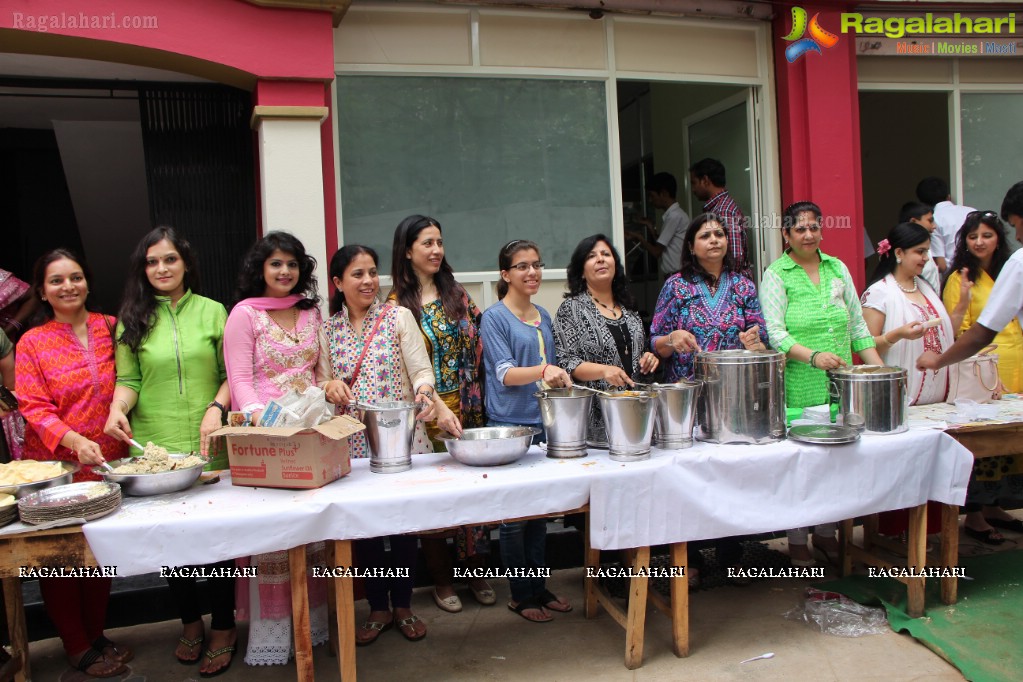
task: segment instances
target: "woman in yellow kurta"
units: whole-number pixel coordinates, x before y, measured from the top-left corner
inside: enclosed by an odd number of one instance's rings
[[[949,313],[957,337],[974,324],[986,304],[998,275],[1010,254],[1003,225],[995,213],[988,211],[974,211],[968,215],[957,237],[951,272],[943,291],[943,301]],[[1023,457],[1004,456],[977,460],[968,492],[964,528],[966,534],[987,544],[999,545],[1005,540],[996,528],[1004,528],[1023,533],[1023,523],[1008,514],[997,505],[999,498],[1014,498],[1023,495],[1023,476],[1013,475],[1023,473]],[[1018,319],[1014,318],[996,336],[999,376],[1006,392],[1016,393],[1023,390],[1023,332]]]

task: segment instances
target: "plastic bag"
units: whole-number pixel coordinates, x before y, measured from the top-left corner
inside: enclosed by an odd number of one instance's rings
[[[326,400],[324,390],[312,385],[300,394],[290,389],[286,394],[268,403],[260,419],[260,426],[269,427],[311,427],[329,421],[334,415],[334,408]]]
[[[838,593],[806,588],[804,603],[785,613],[784,617],[790,620],[801,621],[825,634],[846,637],[855,637],[885,633],[891,631],[884,608],[864,606]]]

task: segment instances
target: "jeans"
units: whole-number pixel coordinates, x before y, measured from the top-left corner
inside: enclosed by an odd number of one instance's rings
[[[545,566],[546,519],[536,519],[505,524],[501,524],[499,531],[501,560],[505,569],[539,569]],[[545,577],[508,577],[512,600],[518,604],[538,596],[546,590]],[[542,424],[530,424],[541,429],[541,433],[533,438],[534,445],[546,441]],[[487,426],[519,426],[519,425],[490,421]]]

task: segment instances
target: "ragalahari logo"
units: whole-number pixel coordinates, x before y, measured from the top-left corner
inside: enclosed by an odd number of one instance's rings
[[[839,36],[828,31],[821,27],[819,21],[819,14],[815,14],[809,22],[806,10],[800,7],[792,7],[792,28],[789,34],[782,39],[793,43],[784,50],[788,62],[793,63],[810,51],[822,53],[821,47],[830,48],[837,44]],[[808,30],[810,37],[803,37]]]

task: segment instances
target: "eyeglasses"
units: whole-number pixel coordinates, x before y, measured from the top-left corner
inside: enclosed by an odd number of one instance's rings
[[[541,261],[530,263],[520,263],[510,266],[509,269],[518,271],[520,273],[526,273],[529,269],[534,269],[541,272],[545,267],[545,263]]]
[[[987,210],[989,211],[972,211],[967,214],[966,218],[969,218],[973,216],[979,216],[983,218],[991,218],[996,219],[999,217],[995,212]]]

